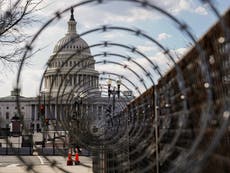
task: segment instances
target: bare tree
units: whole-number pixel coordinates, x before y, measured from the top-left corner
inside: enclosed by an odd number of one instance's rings
[[[30,36],[26,33],[24,31],[25,28],[38,21],[39,20],[36,20],[34,16],[33,17],[35,11],[38,10],[38,6],[41,4],[42,0],[0,0],[0,60],[4,63],[16,63],[20,62],[21,56],[24,50],[25,43]]]

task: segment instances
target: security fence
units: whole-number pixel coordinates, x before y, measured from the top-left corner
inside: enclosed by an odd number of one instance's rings
[[[19,66],[17,77],[17,87],[19,88],[26,59],[32,54],[40,35],[52,24],[62,19],[65,13],[71,14],[68,23],[68,32],[56,45],[46,65],[39,87],[40,96],[36,97],[39,110],[39,119],[41,123],[41,131],[42,139],[37,143],[29,137],[25,145],[18,146],[10,145],[8,149],[8,137],[2,143],[3,154],[10,154],[14,148],[16,156],[25,153],[32,154],[36,152],[41,155],[59,155],[66,156],[70,148],[83,148],[93,158],[93,173],[129,173],[198,172],[229,172],[229,153],[228,149],[229,137],[229,63],[229,25],[230,11],[226,12],[222,18],[212,1],[199,0],[202,5],[210,7],[210,13],[214,14],[219,21],[198,41],[187,24],[183,22],[166,10],[159,7],[155,1],[127,0],[123,1],[117,0],[90,0],[77,3],[74,2],[65,9],[57,12],[38,31],[27,45]],[[185,55],[180,56],[165,45],[142,28],[136,28],[125,26],[105,25],[90,29],[80,34],[76,32],[76,22],[74,16],[74,10],[88,5],[92,7],[113,3],[134,5],[144,11],[153,12],[168,19],[180,34],[189,40],[190,48]],[[91,37],[106,34],[110,32],[120,32],[151,43],[152,47],[158,49],[163,57],[161,61],[148,56],[147,51],[140,50],[132,41],[128,43],[115,41],[108,36],[97,42],[89,45],[81,37]],[[20,106],[21,102],[19,94],[15,99],[20,119],[23,120],[23,116]],[[31,130],[24,125],[23,133],[27,135],[31,134]],[[68,172],[58,167],[45,157],[50,162],[50,166],[65,172]],[[61,130],[67,133],[63,135],[57,132]],[[28,170],[34,169],[28,163]],[[92,54],[90,49],[95,49]]]

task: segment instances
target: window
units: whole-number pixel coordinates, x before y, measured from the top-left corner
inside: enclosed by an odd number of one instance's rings
[[[8,105],[6,108],[7,109],[9,109]]]
[[[31,120],[34,121],[35,119],[35,105],[32,105],[32,109]]]
[[[9,112],[6,112],[6,118],[8,121],[9,117]]]
[[[24,107],[21,108],[24,109]]]
[[[30,128],[33,132],[34,128],[34,126],[33,122],[30,126]]]
[[[40,124],[36,124],[37,128],[36,126],[37,129],[37,132],[40,132]]]
[[[21,118],[24,119],[25,113],[26,112],[21,112]]]

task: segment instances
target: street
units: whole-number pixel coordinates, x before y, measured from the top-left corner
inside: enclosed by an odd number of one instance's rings
[[[76,173],[92,173],[92,160],[90,157],[80,156],[80,160],[81,164],[80,165],[66,166],[67,157],[57,156],[42,156],[36,155],[38,156],[1,156],[0,159],[0,172],[3,173],[18,173],[35,172],[39,172],[44,173],[42,172],[55,173],[67,172]],[[34,171],[28,170],[28,166],[26,165],[30,165],[30,167],[32,167]]]

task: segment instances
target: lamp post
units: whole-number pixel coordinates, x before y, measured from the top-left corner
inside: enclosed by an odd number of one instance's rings
[[[110,103],[110,98],[112,94],[113,101],[112,99],[112,115],[114,115],[115,109],[115,100],[117,94],[117,98],[120,98],[120,89],[121,81],[119,80],[117,80],[117,89],[116,91],[116,87],[112,87],[114,88],[112,90],[111,87],[112,82],[110,78],[108,81],[108,98]]]
[[[109,106],[108,110],[109,108],[109,113],[111,113],[110,108],[111,110],[110,102],[110,98],[112,94],[112,117],[110,117],[111,123],[112,128],[113,126],[113,119],[111,118],[114,118],[115,111],[115,107],[116,97],[116,95],[119,100],[120,96],[120,89],[121,81],[119,80],[116,81],[117,85],[117,90],[115,86],[114,86],[112,90],[111,88],[112,82],[110,78],[108,81],[108,100]],[[112,157],[116,156],[115,155],[115,152],[111,151],[110,152],[105,154],[109,157],[113,156]],[[116,165],[116,162],[112,161],[113,167]],[[107,162],[108,160],[112,160],[111,159],[110,157],[107,161],[107,159],[106,158],[105,163],[107,163]],[[114,172],[113,170],[112,172]],[[107,155],[108,154],[110,155]]]
[[[83,95],[80,92],[80,95],[76,96],[74,99],[73,111],[72,120],[75,123],[72,123],[73,127],[72,129],[73,129],[72,133],[70,133],[70,139],[75,141],[74,139],[74,135],[72,134],[77,134],[79,131],[80,121],[80,117],[82,113],[81,112],[81,108]],[[78,143],[77,145],[74,141],[73,144],[77,146],[73,146],[78,148],[78,151],[80,151],[79,148]]]
[[[42,91],[41,90],[40,95],[41,100],[43,95],[43,103],[41,104],[39,110],[40,108],[40,113],[43,126],[43,132],[42,137],[43,135],[42,148],[46,147],[45,146],[45,131],[47,130],[46,126],[45,117],[45,93],[46,92]]]
[[[77,130],[79,127],[79,119],[81,115],[81,111],[80,106],[82,103],[82,98],[81,97],[77,97],[74,102],[73,114],[72,119],[76,122]]]

